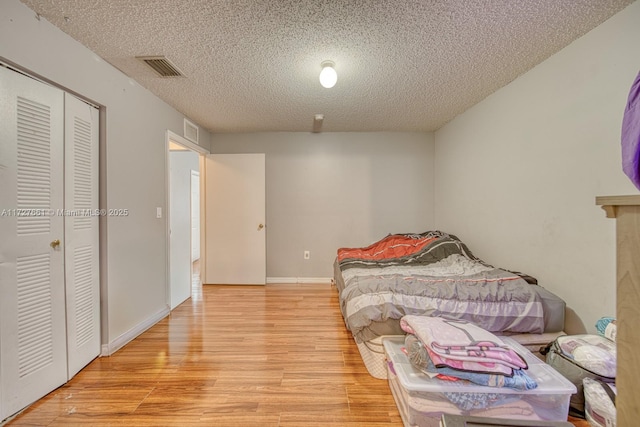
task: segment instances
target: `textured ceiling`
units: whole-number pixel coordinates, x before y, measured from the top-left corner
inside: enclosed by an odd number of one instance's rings
[[[241,0],[22,0],[23,3],[193,120],[214,133],[270,131],[312,131],[314,114],[324,114],[323,131],[433,131],[615,14],[634,0],[623,0]],[[135,56],[165,55],[186,77],[161,78]],[[339,80],[332,90],[321,87],[318,80],[322,60],[334,60]]]

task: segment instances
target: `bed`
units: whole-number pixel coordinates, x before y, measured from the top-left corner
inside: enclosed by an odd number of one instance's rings
[[[537,280],[525,274],[495,267],[474,256],[466,244],[454,235],[439,231],[429,231],[422,233],[391,234],[367,247],[338,249],[334,267],[334,279],[339,295],[341,311],[347,328],[351,332],[369,373],[376,378],[386,379],[383,350],[380,337],[405,334],[400,327],[401,317],[408,314],[436,316],[468,320],[496,334],[509,335],[534,352],[563,333],[565,305],[563,300],[537,284]]]

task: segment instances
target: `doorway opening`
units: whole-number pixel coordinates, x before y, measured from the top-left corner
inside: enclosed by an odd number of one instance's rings
[[[167,203],[168,269],[167,302],[171,311],[189,298],[196,299],[202,299],[202,284],[203,264],[201,260],[204,251],[201,237],[204,231],[201,219],[203,215],[202,190],[201,182],[204,159],[204,155],[208,152],[203,148],[169,131],[167,131]]]

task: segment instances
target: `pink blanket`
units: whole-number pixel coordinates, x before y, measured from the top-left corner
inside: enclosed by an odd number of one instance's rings
[[[451,320],[439,317],[408,315],[401,318],[401,326],[404,331],[415,335],[423,344],[432,358],[434,364],[446,365],[453,368],[478,372],[495,372],[511,375],[513,369],[528,369],[525,360],[498,337],[472,323],[462,320]]]

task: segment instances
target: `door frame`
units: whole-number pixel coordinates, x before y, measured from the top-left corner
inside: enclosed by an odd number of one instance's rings
[[[202,201],[200,195],[201,195],[200,180],[200,166],[198,172],[191,170],[191,181],[190,185],[191,195],[193,196],[194,191],[194,183],[197,183],[198,203],[197,209],[198,211],[198,226],[197,233],[193,233],[193,221],[191,225],[192,229],[192,239],[197,235],[198,245],[197,244],[198,254],[198,259],[200,259],[200,251],[201,241],[200,237],[201,233],[200,230],[202,225],[200,221],[201,213],[201,208],[200,208]],[[193,204],[193,197],[191,199],[191,210],[192,222],[193,220],[194,207]],[[193,250],[194,246],[192,241],[191,251],[191,259],[192,263],[195,262],[193,254]]]
[[[171,143],[177,144],[197,153],[199,157],[200,181],[200,193],[201,197],[200,204],[201,208],[200,215],[200,232],[201,236],[200,243],[200,252],[201,258],[205,255],[202,235],[205,227],[203,220],[203,183],[204,175],[203,166],[205,156],[211,153],[206,148],[194,143],[168,129],[165,136],[165,236],[166,278],[165,289],[166,303],[167,307],[171,308],[171,271],[170,232],[170,166],[170,147]],[[201,277],[204,277],[204,266],[200,262]]]

